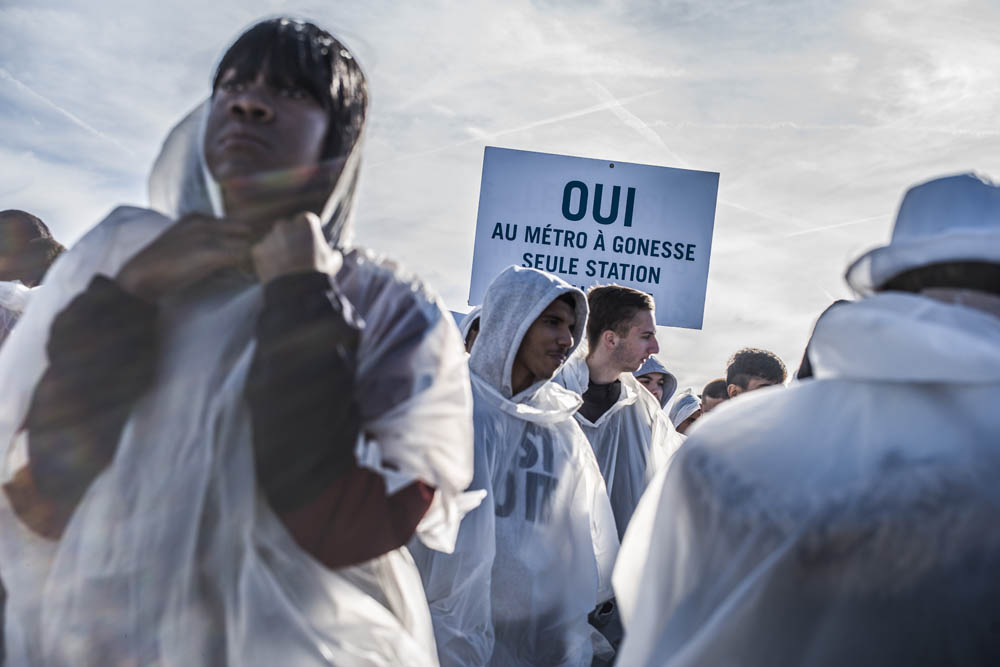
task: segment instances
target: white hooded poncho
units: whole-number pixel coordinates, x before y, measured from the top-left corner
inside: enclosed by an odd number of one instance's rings
[[[31,290],[19,282],[0,281],[0,346],[4,342],[14,327],[26,307]]]
[[[545,379],[512,397],[511,373],[522,339],[539,315],[561,294],[570,294],[576,303],[577,322],[574,341],[580,340],[588,311],[583,293],[553,276],[535,270],[510,267],[489,286],[484,299],[480,332],[469,362],[472,371],[477,482],[481,471],[490,512],[475,511],[463,521],[455,556],[434,555],[438,561],[492,562],[491,570],[471,573],[477,579],[454,597],[490,596],[489,610],[477,605],[478,614],[472,624],[480,627],[490,613],[496,639],[489,664],[500,666],[558,665],[590,666],[593,652],[588,613],[611,595],[608,578],[619,545],[604,485],[591,450],[572,416],[581,402],[578,396]],[[495,539],[485,541],[480,537],[492,528]],[[475,605],[476,599],[461,604]]]
[[[161,356],[156,384],[137,401],[121,434],[114,460],[88,489],[59,542],[46,541],[28,530],[0,499],[0,570],[9,591],[6,636],[9,663],[21,666],[141,664],[174,665],[436,665],[429,614],[417,571],[405,547],[358,566],[332,571],[320,565],[298,547],[256,489],[249,414],[242,392],[254,349],[253,330],[262,299],[259,283],[233,278],[200,287],[196,298],[160,305],[159,326]],[[436,489],[434,503],[418,528],[418,536],[433,548],[452,548],[463,508],[460,495],[472,477],[471,397],[462,345],[451,317],[420,283],[366,250],[345,248],[343,267],[332,279],[363,320],[356,379],[363,435],[355,451],[360,464],[383,473],[389,494],[418,478]],[[119,207],[59,259],[0,355],[0,434],[7,480],[24,463],[25,435],[17,436],[35,385],[47,366],[45,346],[52,320],[98,273],[114,277],[125,262],[186,212],[215,213],[201,153],[204,104],[182,121],[167,139],[150,181],[151,200],[159,210]],[[334,245],[344,248],[361,146],[354,145],[322,219]]]
[[[620,537],[624,534],[633,513],[648,483],[657,470],[663,467],[683,441],[670,422],[661,405],[629,372],[620,375],[621,391],[618,400],[594,423],[577,412],[576,418],[594,451],[608,490]],[[589,369],[586,362],[587,346],[582,344],[556,377],[556,382],[581,396],[589,386]]]
[[[816,379],[742,396],[696,429],[669,467],[655,479],[632,519],[613,577],[626,628],[619,664],[634,666],[742,665],[749,667],[780,665],[992,665],[1000,662],[996,630],[1000,621],[1000,489],[996,482],[1000,472],[1000,317],[914,295],[889,292],[829,310],[818,322],[810,350]]]

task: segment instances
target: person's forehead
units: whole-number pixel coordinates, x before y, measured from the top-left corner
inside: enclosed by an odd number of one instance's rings
[[[630,321],[630,329],[637,330],[639,334],[650,332],[655,333],[655,325],[652,312],[648,310],[637,311]]]
[[[655,382],[664,382],[666,375],[661,372],[651,372],[640,376],[640,379],[648,379]]]
[[[540,316],[555,316],[568,320],[575,321],[575,310],[567,303],[560,299],[556,299],[549,304]]]
[[[772,386],[776,384],[776,383],[768,379],[756,376],[749,378],[748,387],[761,388],[767,386]]]

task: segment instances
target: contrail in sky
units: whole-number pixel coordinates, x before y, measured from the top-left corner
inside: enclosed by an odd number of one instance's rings
[[[135,153],[115,139],[99,131],[68,111],[53,102],[13,76],[7,69],[0,67],[0,80],[10,81],[20,90],[40,101],[66,118],[75,125],[93,135],[112,144],[129,155],[135,155]]]
[[[481,131],[478,136],[459,142],[397,157],[377,163],[372,164],[373,167],[378,165],[396,162],[436,153],[474,143],[479,143],[485,140],[520,132],[551,124],[573,119],[613,108],[622,104],[644,98],[660,92],[655,90],[639,94],[620,100],[613,100],[556,116],[534,121],[517,127],[494,131]]]

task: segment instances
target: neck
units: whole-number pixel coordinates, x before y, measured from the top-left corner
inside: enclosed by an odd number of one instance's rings
[[[605,356],[600,348],[590,352],[586,359],[589,371],[589,376],[590,382],[597,384],[609,384],[617,380],[621,374],[621,370]]]
[[[524,365],[520,364],[515,361],[511,373],[511,379],[512,395],[517,395],[532,385],[538,379]]]
[[[234,192],[231,190],[223,192],[223,200],[227,218],[246,223],[256,228],[261,227],[262,236],[276,220],[290,218],[302,212],[313,212],[320,215],[325,201],[317,197],[304,196],[300,193],[290,194],[276,192],[256,191],[252,193]]]

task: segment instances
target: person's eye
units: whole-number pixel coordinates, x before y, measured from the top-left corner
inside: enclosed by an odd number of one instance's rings
[[[277,88],[277,92],[279,96],[297,100],[301,100],[306,98],[307,94],[305,90],[299,87],[291,86]]]
[[[222,82],[219,87],[223,92],[231,93],[242,92],[245,88],[245,83],[231,79]]]

